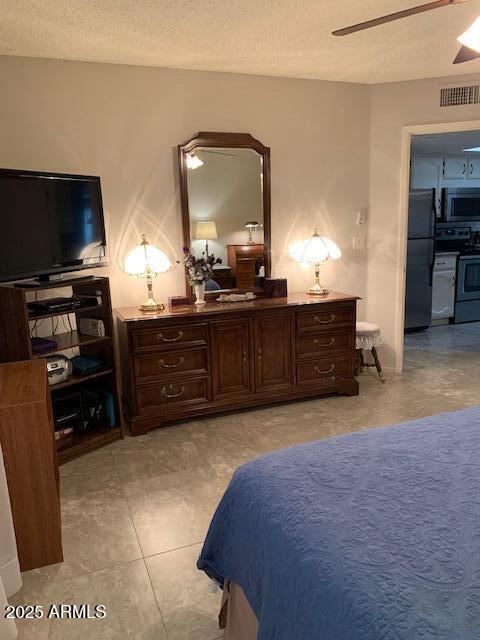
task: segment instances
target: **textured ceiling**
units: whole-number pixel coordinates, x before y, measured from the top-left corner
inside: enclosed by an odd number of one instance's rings
[[[421,4],[421,0],[10,0],[0,0],[0,54],[106,62],[177,68],[373,83],[480,72],[480,59],[454,67],[451,63],[459,47],[456,39],[480,13],[480,0],[443,8],[342,38],[331,37],[331,31],[361,21]]]

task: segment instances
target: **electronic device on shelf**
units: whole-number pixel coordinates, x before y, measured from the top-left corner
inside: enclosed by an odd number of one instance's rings
[[[55,340],[44,338],[37,337],[33,337],[31,340],[33,354],[38,354],[51,351],[57,348],[58,344]]]
[[[29,302],[27,304],[30,317],[35,317],[35,315],[41,315],[65,311],[65,313],[71,312],[86,307],[95,306],[99,304],[99,299],[95,296],[82,296],[74,295],[69,297],[59,297]]]
[[[81,334],[87,335],[95,337],[105,337],[105,325],[103,320],[95,318],[81,318],[79,322],[79,329]]]
[[[73,367],[70,359],[62,355],[55,355],[47,358],[47,363],[46,365],[49,385],[53,385],[67,380],[73,371]]]
[[[0,242],[0,282],[14,281],[33,277],[43,280],[62,273],[106,265],[106,239],[100,181],[99,177],[4,169],[0,169],[0,219],[8,221],[8,232]]]
[[[82,420],[82,393],[77,391],[62,395],[58,397],[52,396],[52,409],[54,420],[54,425],[55,431],[68,428],[75,430],[81,426]]]
[[[112,392],[87,388],[71,393],[62,393],[59,397],[53,396],[52,407],[54,418],[55,437],[57,440],[73,433],[83,434],[90,430],[100,427],[114,426],[116,418]]]

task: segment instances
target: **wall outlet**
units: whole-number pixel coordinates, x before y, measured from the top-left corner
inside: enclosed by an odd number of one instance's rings
[[[353,250],[365,250],[367,246],[366,237],[367,236],[361,235],[357,235],[353,236]]]

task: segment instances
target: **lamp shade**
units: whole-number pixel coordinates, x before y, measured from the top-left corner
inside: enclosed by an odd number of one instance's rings
[[[468,48],[480,53],[480,17],[478,17],[468,29],[461,35],[457,38],[458,42]]]
[[[213,221],[199,221],[195,223],[195,233],[194,237],[198,240],[213,240],[218,238],[218,235],[216,223]]]
[[[296,247],[293,253],[293,257],[297,262],[314,266],[324,263],[329,259],[336,260],[342,256],[341,251],[335,242],[325,236],[320,236],[315,229],[314,234]]]
[[[187,169],[198,169],[198,167],[202,167],[205,163],[194,153],[187,153]]]
[[[151,277],[157,274],[168,271],[172,268],[172,264],[164,252],[147,242],[145,235],[142,236],[142,243],[126,255],[124,266],[126,272],[131,275],[135,275],[141,277]]]
[[[204,163],[197,155],[193,153],[189,153],[186,157],[186,162],[188,170],[189,169],[196,169],[204,165]]]

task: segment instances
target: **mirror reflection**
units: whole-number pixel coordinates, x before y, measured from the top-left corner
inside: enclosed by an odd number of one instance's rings
[[[263,173],[263,157],[254,150],[247,148],[197,147],[186,156],[191,249],[196,257],[213,254],[223,262],[214,268],[214,278],[206,282],[206,290],[240,289],[251,290],[262,286],[265,271],[264,250]]]

